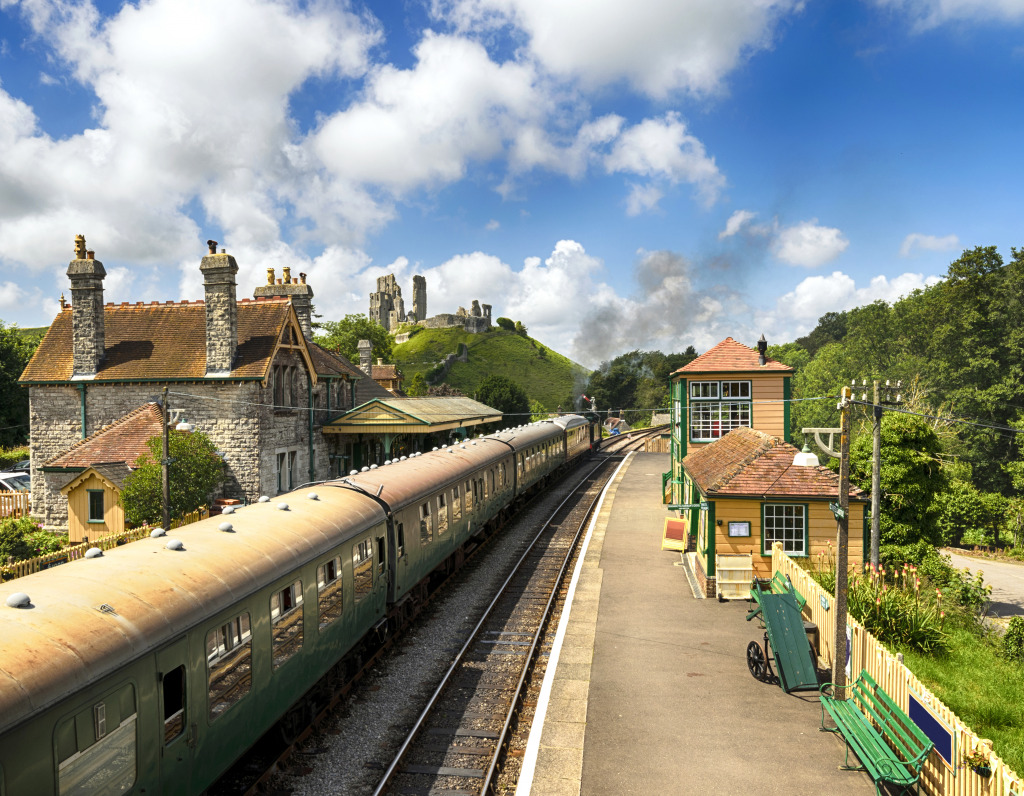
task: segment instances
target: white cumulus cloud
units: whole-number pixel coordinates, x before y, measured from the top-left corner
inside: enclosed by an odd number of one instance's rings
[[[916,233],[911,233],[906,236],[900,248],[900,256],[905,257],[911,256],[915,249],[921,249],[929,251],[947,251],[955,249],[959,246],[959,238],[954,234],[941,237]]]
[[[701,94],[720,90],[723,79],[755,52],[771,47],[778,22],[802,9],[802,0],[688,0],[684,3],[677,0],[590,0],[582,5],[578,0],[432,0],[435,17],[454,24],[459,30],[476,30],[511,25],[526,33],[530,53],[547,71],[562,78],[578,80],[584,87],[592,88],[624,81],[652,97],[662,98],[677,89]]]
[[[948,23],[1006,22],[1017,23],[1024,19],[1024,3],[1019,0],[875,0],[875,4],[883,8],[895,10],[905,15],[910,21],[914,29],[920,31],[928,30]]]
[[[751,211],[741,209],[734,212],[727,221],[725,228],[718,235],[719,240],[734,236],[738,233],[754,219],[757,214]]]
[[[820,226],[816,218],[801,222],[796,225],[779,229],[772,245],[772,250],[777,259],[788,264],[812,268],[820,266],[838,257],[848,247],[849,242],[838,228]]]

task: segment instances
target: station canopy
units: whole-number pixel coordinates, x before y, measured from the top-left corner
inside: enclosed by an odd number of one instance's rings
[[[463,397],[438,397],[398,398],[375,398],[356,407],[322,427],[323,433],[354,434],[430,434],[436,432],[470,427],[501,420],[502,415],[500,411],[471,399]]]

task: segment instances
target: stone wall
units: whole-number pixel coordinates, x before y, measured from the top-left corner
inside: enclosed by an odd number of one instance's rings
[[[259,382],[233,382],[227,381],[169,384],[169,405],[176,420],[184,419],[205,433],[224,454],[230,477],[221,490],[222,496],[254,501],[261,495],[277,495],[277,453],[290,450],[296,452],[295,487],[309,480],[309,409],[307,379],[303,368],[297,382],[294,408],[274,409],[272,387],[263,388]],[[81,394],[78,385],[31,386],[30,391],[32,483],[32,512],[48,530],[64,530],[67,525],[67,499],[58,491],[72,473],[41,473],[42,464],[65,452],[81,438]],[[86,432],[92,434],[147,402],[161,400],[162,384],[86,384]],[[314,387],[314,477],[321,480],[329,475],[329,454],[344,441],[333,435],[322,435],[320,425],[340,410],[327,410],[325,382]],[[293,351],[281,350],[275,363],[301,365],[301,359]],[[351,392],[346,389],[344,408],[350,408]]]

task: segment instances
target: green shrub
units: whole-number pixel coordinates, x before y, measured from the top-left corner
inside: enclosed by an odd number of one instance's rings
[[[63,535],[43,530],[39,530],[26,533],[24,539],[31,552],[31,557],[36,557],[59,551],[65,547],[68,543],[67,537]]]
[[[1000,650],[1003,657],[1008,660],[1024,663],[1024,617],[1014,616],[1009,620],[1009,624],[1000,644]]]
[[[499,317],[496,321],[497,325],[501,328],[514,333],[516,325],[515,322],[510,319],[506,317]]]
[[[0,520],[0,562],[6,563],[9,557],[13,557],[17,561],[34,557],[38,554],[28,539],[38,533],[43,533],[39,524],[26,516],[21,518],[9,518]]]
[[[16,447],[8,449],[0,449],[0,471],[7,471],[11,467],[20,461],[28,459],[30,455],[28,447]]]

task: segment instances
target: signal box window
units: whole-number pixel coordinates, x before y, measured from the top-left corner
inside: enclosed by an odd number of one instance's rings
[[[250,616],[246,611],[227,623],[208,631],[206,641],[208,668],[208,690],[209,716],[212,722],[247,694],[251,687],[251,664],[252,650]]]
[[[319,626],[321,631],[332,622],[341,617],[343,612],[343,588],[341,556],[330,559],[317,567]]]
[[[690,441],[712,441],[723,436],[734,428],[751,426],[751,383],[747,381],[696,381],[690,383]]]

